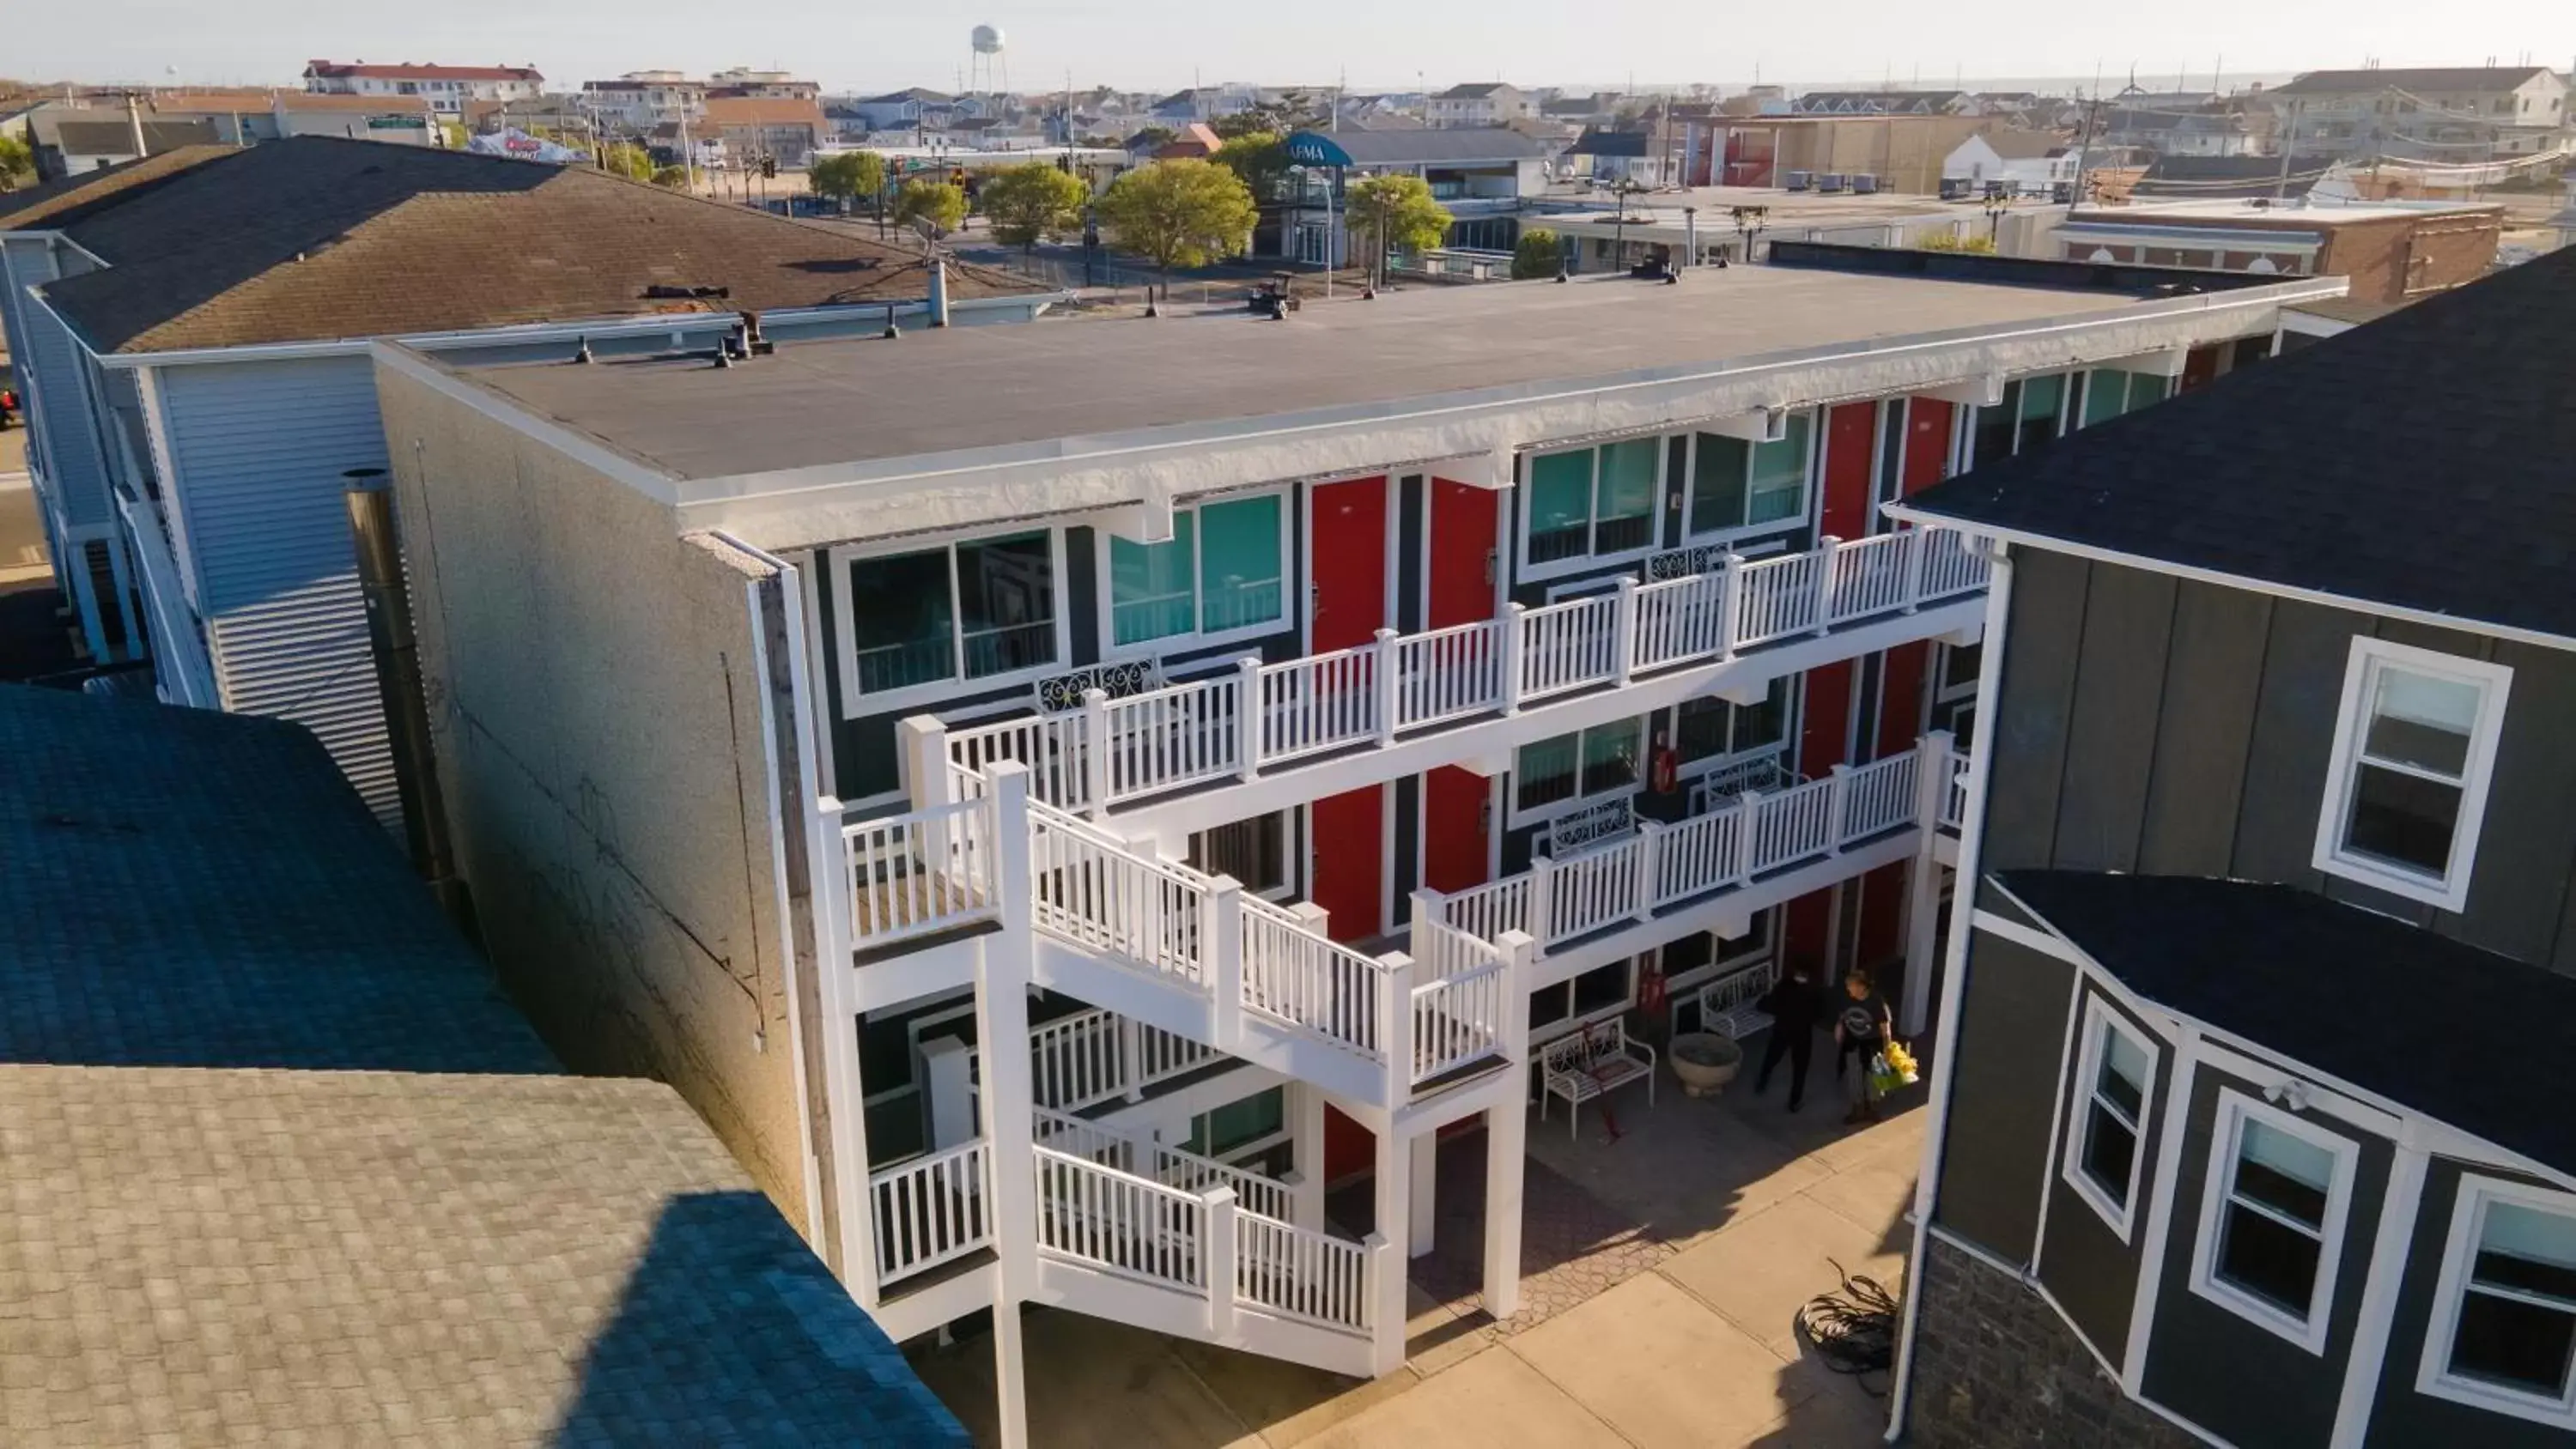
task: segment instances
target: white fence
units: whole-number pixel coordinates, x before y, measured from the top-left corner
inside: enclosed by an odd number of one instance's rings
[[[1368,1288],[1367,1251],[1363,1245],[1248,1211],[1237,1216],[1235,1293],[1239,1302],[1325,1326],[1358,1332],[1368,1330],[1372,1322]]]
[[[1041,1108],[1070,1112],[1119,1098],[1136,1099],[1145,1088],[1201,1068],[1222,1055],[1212,1047],[1101,1009],[1094,1009],[1032,1026],[1031,1035],[1033,1098]]]
[[[1383,963],[1306,929],[1292,914],[1257,898],[1246,898],[1242,907],[1242,1004],[1246,1010],[1374,1060],[1380,1054],[1374,1010]]]
[[[1509,605],[1501,618],[1411,635],[1382,632],[1374,643],[1274,665],[1244,659],[1231,671],[1118,699],[1094,690],[1079,709],[946,732],[949,759],[971,771],[1006,758],[1030,765],[1034,797],[1061,809],[1099,814],[1115,805],[1226,779],[1454,720],[1497,712],[1674,667],[1901,613],[1984,587],[1990,566],[1953,530],[1908,528],[1848,543],[1827,537],[1818,549],[1750,563],[1728,554],[1713,571],[1642,585],[1623,579],[1616,592],[1534,608]]]
[[[901,816],[844,823],[840,828],[844,854],[843,886],[848,893],[854,946],[864,949],[936,932],[989,916],[990,814],[983,802],[967,800]]]
[[[1171,1287],[1194,1289],[1204,1286],[1201,1237],[1206,1214],[1200,1196],[1072,1154],[1036,1146],[1038,1245],[1042,1248],[1099,1268]]]
[[[881,1286],[960,1258],[991,1243],[994,1231],[984,1142],[977,1139],[870,1175],[878,1281]]]

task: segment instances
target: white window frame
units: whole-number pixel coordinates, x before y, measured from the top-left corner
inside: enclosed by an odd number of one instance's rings
[[[1734,715],[1730,714],[1728,751],[1694,760],[1680,760],[1678,753],[1681,703],[1654,713],[1653,718],[1661,722],[1669,748],[1674,749],[1677,758],[1676,779],[1682,787],[1703,776],[1739,767],[1747,762],[1776,757],[1785,760],[1799,735],[1805,674],[1777,676],[1790,682],[1784,704],[1782,739],[1770,744],[1738,749],[1732,733]],[[1732,712],[1753,708],[1725,701]],[[1693,696],[1693,700],[1718,697],[1716,695]]]
[[[1650,751],[1654,722],[1658,715],[1669,717],[1669,711],[1659,711],[1637,716],[1625,716],[1569,731],[1577,740],[1575,760],[1576,794],[1524,811],[1517,803],[1522,777],[1517,758],[1523,749],[1560,736],[1552,735],[1522,742],[1512,748],[1508,785],[1505,801],[1507,830],[1546,824],[1559,816],[1642,793],[1648,785],[1652,767]],[[1592,795],[1582,794],[1583,737],[1590,732],[1624,724],[1638,725],[1638,778],[1628,785]]]
[[[971,695],[1006,690],[1070,668],[1069,598],[1063,529],[1023,524],[934,539],[915,538],[835,547],[825,550],[831,577],[835,650],[843,718],[855,719]],[[946,678],[891,691],[864,693],[860,690],[849,575],[852,564],[936,550],[947,552],[954,674]],[[965,674],[964,639],[955,553],[962,546],[1031,534],[1044,534],[1048,542],[1055,657],[1046,664],[1023,670],[970,678]]]
[[[1670,430],[1649,435],[1609,438],[1579,445],[1535,448],[1526,453],[1513,516],[1517,526],[1514,547],[1517,581],[1533,583],[1641,560],[1658,551],[1670,477],[1669,443],[1674,434]],[[1594,454],[1591,512],[1587,516],[1587,551],[1562,559],[1533,564],[1529,556],[1534,475],[1540,460],[1580,452]],[[1648,531],[1646,542],[1637,548],[1613,553],[1591,552],[1591,541],[1598,529],[1597,505],[1601,481],[1601,451],[1610,445],[1649,441],[1655,445],[1657,478],[1653,502],[1647,515]]]
[[[1203,627],[1124,645],[1115,643],[1115,604],[1112,565],[1112,529],[1095,527],[1096,610],[1100,658],[1108,662],[1152,659],[1206,647],[1267,638],[1299,630],[1301,615],[1295,598],[1301,587],[1295,565],[1298,524],[1289,487],[1276,486],[1196,497],[1173,507],[1175,519],[1185,514],[1193,518],[1193,552],[1191,576],[1194,627],[1205,619],[1204,536],[1197,517],[1202,507],[1276,497],[1281,511],[1279,532],[1281,611],[1276,620],[1220,631],[1207,631]]]
[[[1702,428],[1681,434],[1687,443],[1679,491],[1682,499],[1681,518],[1684,542],[1689,546],[1767,538],[1800,530],[1813,523],[1822,490],[1816,475],[1825,424],[1824,408],[1792,410],[1806,419],[1806,448],[1802,464],[1800,508],[1796,513],[1776,520],[1694,532],[1691,522],[1696,510],[1697,452]],[[1743,482],[1748,509],[1751,501],[1751,473],[1760,443],[1745,441]],[[1877,442],[1873,433],[1873,452]]]
[[[2487,1206],[2503,1202],[2576,1218],[2576,1195],[2513,1181],[2463,1173],[2428,1324],[2416,1384],[2418,1393],[2566,1430],[2576,1430],[2576,1372],[2566,1392],[2554,1400],[2504,1385],[2452,1375],[2448,1370],[2459,1319]]]
[[[2324,1356],[2359,1154],[2358,1142],[2232,1089],[2221,1089],[2214,1123],[2192,1263],[2191,1292],[2316,1355]],[[2240,1151],[2243,1123],[2255,1120],[2327,1150],[2334,1158],[2316,1274],[2306,1315],[2297,1317],[2217,1276],[2218,1241]]]
[[[2100,993],[2088,996],[2082,1027],[2070,1117],[2060,1176],[2126,1245],[2130,1241],[2144,1184],[2142,1180],[2150,1120],[2156,1116],[2158,1072],[2163,1058],[2161,1039],[2113,1009]],[[2108,1035],[2115,1031],[2143,1049],[2146,1059],[2146,1079],[2141,1085],[2140,1119],[2131,1125],[2133,1138],[2126,1202],[2114,1201],[2083,1167],[2100,1073],[2107,1057]]]
[[[2455,912],[2465,907],[2512,675],[2506,666],[2358,635],[2352,641],[2311,863],[2319,871]],[[2462,796],[2445,870],[2436,878],[2346,849],[2344,840],[2359,772],[2361,739],[2378,671],[2384,666],[2475,686],[2481,693],[2460,787]]]

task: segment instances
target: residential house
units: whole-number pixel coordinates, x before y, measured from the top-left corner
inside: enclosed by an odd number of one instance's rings
[[[900,91],[862,98],[850,104],[849,108],[862,120],[866,131],[945,130],[950,119],[961,112],[961,98],[919,87],[912,87]],[[981,114],[979,106],[966,113]]]
[[[799,168],[807,165],[829,131],[819,104],[811,99],[778,99],[710,96],[704,103],[703,124],[710,135],[723,140],[727,155],[746,166],[772,161],[780,167]]]
[[[711,97],[783,100],[820,101],[820,83],[796,77],[792,72],[756,70],[736,67],[714,73],[708,77],[706,94]]]
[[[2198,350],[2268,349],[2280,307],[2342,284],[2213,276],[2184,297],[2117,270],[1917,253],[1946,280],[1885,274],[1892,252],[1854,248],[1668,288],[1623,279],[1388,295],[1312,326],[1227,316],[813,343],[745,364],[487,365],[378,346],[384,425],[406,531],[437,542],[414,608],[460,861],[505,978],[542,978],[591,1018],[667,1035],[756,982],[795,980],[799,1035],[718,1058],[750,1098],[806,1075],[801,1124],[733,1119],[740,1154],[817,1189],[843,1281],[897,1339],[990,1317],[1004,1446],[1026,1444],[1020,1305],[1048,1306],[1347,1374],[1393,1373],[1406,1354],[1406,1261],[1451,1231],[1430,1166],[1439,1132],[1484,1124],[1483,1304],[1508,1319],[1519,1294],[1521,1181],[1532,1097],[1597,1121],[1600,1093],[1645,1079],[1629,1029],[1758,1030],[1757,1003],[1782,956],[1880,967],[1910,1031],[1922,1021],[1964,741],[1985,576],[1954,534],[1894,527],[1875,504],[2157,397]]]
[[[27,459],[56,573],[93,663],[148,660],[165,701],[297,720],[316,732],[369,804],[390,822],[400,813],[341,494],[348,471],[386,466],[366,339],[408,336],[427,348],[569,359],[642,347],[711,349],[740,323],[734,309],[762,309],[771,336],[807,329],[882,330],[891,306],[920,317],[932,286],[916,253],[595,172],[414,147],[301,136],[250,148],[194,147],[0,197],[0,315],[29,419]],[[953,268],[947,294],[960,319],[1028,315],[1047,295],[981,269]]]
[[[2309,72],[2267,93],[2276,104],[2290,106],[2295,147],[2355,158],[2380,156],[2454,164],[2525,157],[2563,150],[2576,142],[2576,116],[2569,112],[2569,77],[2542,65],[2453,68],[2379,68]]]
[[[2576,310],[2576,257],[2557,254],[2424,302],[2066,447],[1976,471],[1897,507],[1911,523],[1970,530],[1994,565],[1979,689],[1992,716],[1968,788],[1961,909],[1953,916],[1933,1092],[1892,1433],[1933,1449],[1998,1441],[2222,1445],[2565,1445],[2576,1428],[2576,1135],[2562,1106],[2576,1079],[2566,1057],[2508,1048],[2518,1025],[2576,1014],[2576,933],[2566,908],[2576,871],[2576,625],[2563,554],[2576,514],[2565,468],[2576,381],[2560,357]]]
[[[2303,197],[2338,164],[2330,154],[2271,155],[2194,156],[2177,154],[2157,157],[2131,186],[2137,198],[2224,200],[2294,200]]]
[[[13,1182],[43,1184],[10,1206],[10,1313],[0,1321],[0,1359],[52,1367],[14,1388],[0,1430],[14,1444],[118,1443],[164,1431],[200,1441],[394,1443],[430,1424],[494,1449],[644,1440],[794,1449],[829,1442],[963,1449],[967,1435],[811,1250],[808,1203],[773,1204],[670,1086],[593,1060],[580,1076],[542,1042],[307,732],[291,725],[11,684],[0,691],[0,786],[0,914],[16,923],[0,974],[0,1100]],[[784,1032],[785,994],[767,990],[757,1011]],[[234,1365],[217,1373],[169,1372],[190,1362]]]
[[[2066,260],[2176,266],[2270,275],[2341,276],[2350,280],[2350,297],[2371,303],[2398,303],[2475,281],[2493,268],[2506,216],[2501,204],[2335,203],[2312,194],[2300,201],[2281,205],[2264,198],[2237,200],[2145,201],[2119,206],[2077,206],[2047,237]]]
[[[1628,184],[1648,189],[1681,183],[1680,153],[1666,132],[1640,125],[1587,129],[1561,154],[1572,174],[1606,185]]]
[[[1191,121],[1204,122],[1252,109],[1262,98],[1257,88],[1238,84],[1202,86],[1183,89],[1155,102],[1149,111],[1151,122],[1168,126],[1185,125]]]
[[[674,70],[652,70],[627,73],[614,80],[583,82],[582,97],[601,119],[629,130],[648,131],[657,126],[700,117],[709,83],[689,79],[685,72]]]
[[[2102,110],[2087,121],[2102,148],[2134,148],[2157,157],[2232,157],[2260,155],[2265,149],[2243,113],[2219,103],[2202,109],[2176,110],[2124,104]]]
[[[1811,179],[1826,175],[1875,177],[1880,189],[1935,195],[1946,160],[1968,136],[1990,129],[1994,123],[1977,116],[1913,113],[1877,115],[1808,114],[1720,119],[1712,124],[1723,167],[1719,185],[1786,188],[1798,172]]]
[[[1199,122],[1188,122],[1179,127],[1176,133],[1164,138],[1148,138],[1148,157],[1153,160],[1206,159],[1213,156],[1225,143],[1209,126]]]
[[[1942,181],[1963,183],[1975,194],[2000,186],[2008,195],[2061,196],[2071,200],[2081,158],[2077,149],[2054,131],[1996,130],[1972,134],[1952,150],[1942,163]]]
[[[1343,195],[1349,183],[1374,175],[1403,174],[1419,176],[1454,217],[1442,245],[1507,252],[1517,242],[1520,200],[1544,193],[1548,158],[1543,145],[1510,128],[1298,131],[1289,138],[1289,155],[1304,168],[1303,182],[1282,221],[1279,254],[1318,265],[1348,263],[1350,246]]]
[[[445,65],[342,63],[318,59],[309,61],[303,75],[306,90],[318,93],[369,96],[421,97],[442,115],[462,115],[465,101],[529,101],[543,95],[543,75],[533,66],[449,66]]]
[[[1792,113],[1803,115],[1975,115],[1981,112],[1975,97],[1961,90],[1825,90],[1806,92],[1795,99]]]
[[[1497,126],[1536,114],[1530,102],[1516,87],[1499,81],[1461,84],[1431,95],[1425,104],[1425,120],[1434,128]]]

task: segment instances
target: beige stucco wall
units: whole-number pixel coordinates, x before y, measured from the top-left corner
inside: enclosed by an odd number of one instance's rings
[[[445,804],[484,939],[505,985],[577,1071],[651,1076],[674,1085],[725,1141],[775,1203],[810,1239],[761,711],[762,680],[747,585],[772,572],[755,556],[706,535],[680,536],[670,509],[380,361],[377,372]]]

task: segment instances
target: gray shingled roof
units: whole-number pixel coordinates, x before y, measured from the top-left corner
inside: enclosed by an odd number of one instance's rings
[[[2546,66],[2524,65],[2505,67],[2413,68],[2375,68],[2355,70],[2322,70],[2305,73],[2269,92],[2273,95],[2305,95],[2395,88],[2416,91],[2483,91],[2512,89],[2549,70]]]
[[[654,1082],[566,1075],[443,919],[312,736],[284,723],[0,685],[0,811],[0,1295],[0,1445],[49,1446],[169,1443],[576,1445],[963,1444],[964,1434],[676,1092]]]

